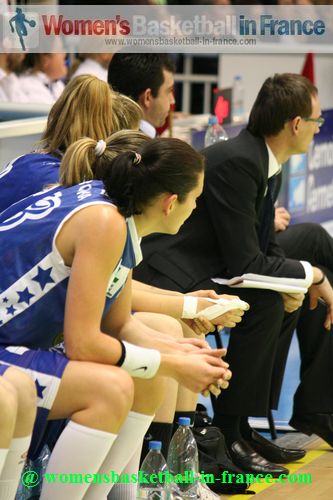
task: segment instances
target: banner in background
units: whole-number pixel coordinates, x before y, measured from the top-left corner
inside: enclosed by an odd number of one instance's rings
[[[279,200],[280,204],[286,207],[291,214],[293,223],[306,222],[320,222],[331,221],[333,217],[333,109],[322,112],[325,122],[321,128],[319,134],[315,135],[314,140],[309,149],[308,154],[292,156],[283,171],[283,183]]]
[[[138,5],[124,6],[111,5],[105,6],[45,6],[22,5],[18,6],[0,6],[1,50],[9,52],[82,52],[87,53],[123,51],[134,52],[149,52],[153,50],[174,53],[235,53],[239,52],[262,53],[318,52],[333,53],[333,6],[265,6],[261,5],[243,6],[205,6],[204,12],[202,6],[193,5],[187,6],[142,6]]]

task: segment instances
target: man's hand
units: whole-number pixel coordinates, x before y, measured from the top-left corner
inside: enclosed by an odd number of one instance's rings
[[[333,323],[333,291],[331,285],[326,277],[324,281],[321,285],[313,285],[309,288],[310,302],[310,309],[312,310],[316,308],[318,304],[318,300],[321,298],[325,302],[327,310],[326,319],[325,317],[324,327],[328,330],[330,330]]]
[[[280,231],[284,231],[289,225],[291,217],[288,211],[283,207],[277,207],[275,210],[275,215],[274,224],[275,230],[276,232]]]
[[[288,293],[281,293],[283,299],[284,305],[284,310],[289,313],[291,313],[297,310],[302,305],[305,295],[302,293],[292,293],[294,294]]]

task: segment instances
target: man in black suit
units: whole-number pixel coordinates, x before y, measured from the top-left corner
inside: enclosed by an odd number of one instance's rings
[[[322,320],[326,329],[330,329],[333,318],[333,291],[322,271],[309,263],[286,258],[282,250],[276,243],[274,233],[274,202],[276,198],[275,178],[284,162],[293,154],[306,152],[322,121],[317,90],[307,79],[298,75],[282,74],[266,79],[251,111],[248,127],[235,138],[212,146],[203,151],[207,164],[204,190],[196,209],[177,235],[172,237],[156,236],[145,239],[143,243],[144,259],[135,274],[136,278],[154,285],[183,292],[212,287],[211,278],[216,276],[228,278],[249,272],[278,277],[305,278],[313,306],[321,296],[326,302]],[[266,416],[269,409],[277,407],[288,349],[304,296],[257,289],[237,289],[238,295],[252,305],[241,325],[234,328],[231,333],[227,359],[233,371],[233,378],[228,389],[217,400],[214,423],[222,429],[233,461],[244,470],[255,473],[270,473],[277,475],[282,468],[274,463],[287,463],[302,456],[301,450],[282,449],[261,438],[248,425],[248,416]],[[333,356],[332,336],[313,329],[307,342],[314,350],[302,352],[302,380],[295,396],[293,424],[302,430],[319,434],[333,445],[332,415],[333,411],[333,390],[330,384]],[[214,285],[219,293],[230,292],[230,288]]]

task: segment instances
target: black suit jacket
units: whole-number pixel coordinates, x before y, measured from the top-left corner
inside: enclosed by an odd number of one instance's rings
[[[236,138],[210,146],[203,151],[206,161],[206,170],[203,194],[199,198],[197,207],[188,220],[181,228],[178,234],[173,236],[155,235],[144,238],[142,247],[144,259],[135,272],[136,279],[163,287],[163,275],[176,284],[175,288],[185,291],[193,290],[198,283],[213,277],[231,277],[250,272],[280,277],[288,277],[305,278],[304,268],[298,261],[285,258],[283,251],[275,242],[273,218],[270,222],[270,242],[266,255],[261,252],[258,236],[260,226],[263,222],[263,203],[267,186],[268,168],[268,151],[263,139],[254,136],[244,129]]]

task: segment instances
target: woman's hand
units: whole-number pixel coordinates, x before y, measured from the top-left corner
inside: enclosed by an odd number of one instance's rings
[[[231,377],[231,373],[229,369],[225,367],[226,363],[221,358],[225,353],[225,349],[220,349],[216,350],[211,350],[206,353],[203,351],[196,354],[188,354],[182,357],[181,362],[176,364],[173,375],[176,379],[180,383],[192,391],[198,393],[204,391],[213,391],[213,393],[219,394],[221,388],[226,388]]]
[[[183,321],[187,326],[193,330],[196,335],[205,335],[209,333],[211,333],[215,331],[215,326],[211,321],[206,318],[202,317],[198,318],[190,319],[184,319],[180,320]]]
[[[211,349],[209,345],[205,340],[196,338],[180,338],[175,340],[176,343],[186,347],[186,346],[190,346],[190,351],[194,350],[191,348],[195,347],[199,349]]]
[[[226,327],[231,328],[235,327],[237,323],[241,322],[244,312],[242,309],[233,309],[212,320],[209,320],[203,316],[192,319],[182,319],[197,335],[206,334],[214,331],[216,327],[219,331]],[[227,300],[239,299],[238,296],[226,294],[218,294],[213,290],[201,290],[185,294],[199,297],[200,298],[207,298],[217,300],[221,298]],[[206,303],[201,310],[213,304]]]

